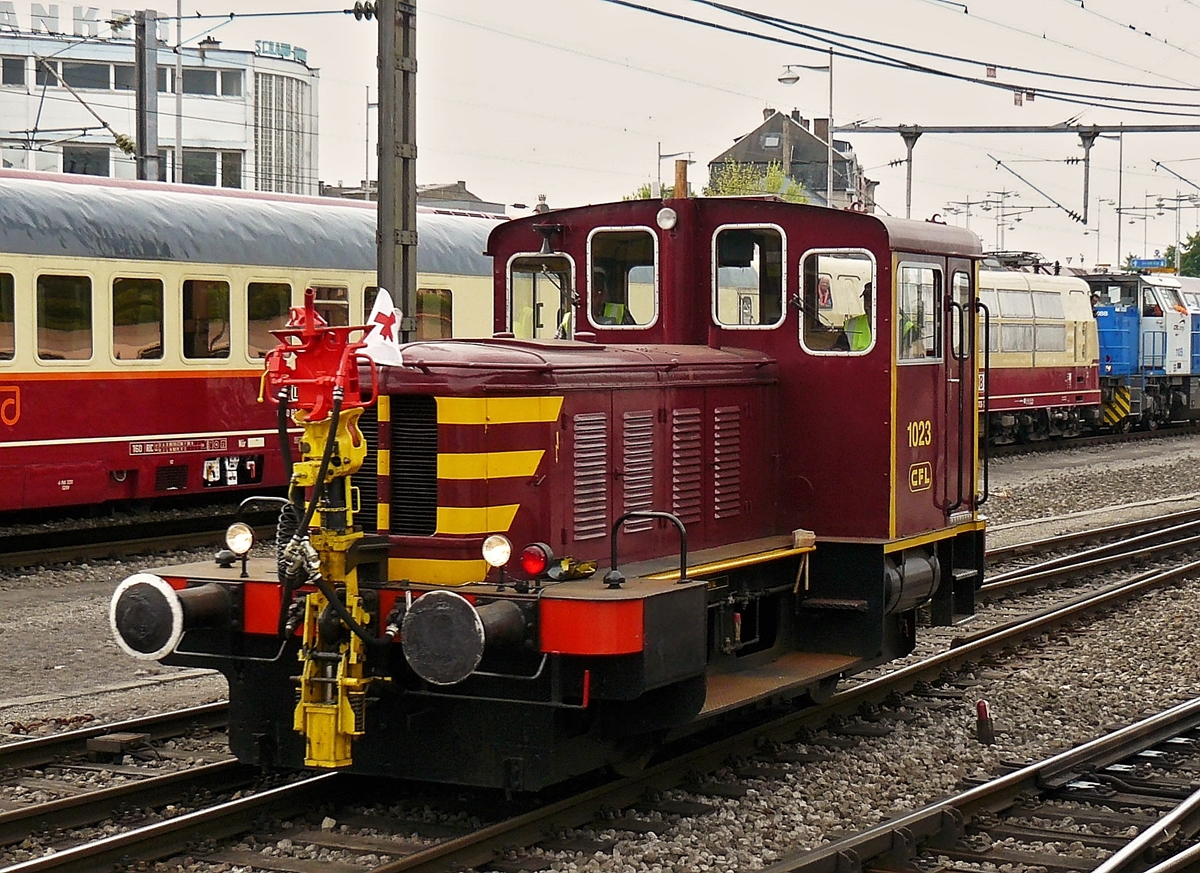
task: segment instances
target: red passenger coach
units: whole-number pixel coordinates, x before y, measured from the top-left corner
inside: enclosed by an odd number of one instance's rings
[[[322,365],[329,398],[310,397],[315,358],[288,333],[272,361],[267,394],[300,398],[294,420],[305,427],[275,562],[235,561],[249,547],[247,532],[234,527],[224,566],[194,564],[135,575],[120,586],[109,613],[118,642],[133,656],[220,668],[230,681],[230,745],[241,760],[529,790],[651,751],[660,743],[741,715],[756,704],[826,696],[841,678],[911,651],[920,615],[944,625],[972,614],[985,554],[979,481],[976,346],[978,238],[956,228],[756,199],[633,201],[558,211],[497,226],[487,244],[495,266],[495,337],[407,344],[398,365],[361,366],[356,376]],[[305,326],[332,361],[344,336]],[[313,325],[312,300],[292,323]]]

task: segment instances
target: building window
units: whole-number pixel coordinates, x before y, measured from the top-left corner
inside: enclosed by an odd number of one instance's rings
[[[182,90],[184,94],[217,95],[217,72],[211,69],[199,68],[184,68],[182,79]]]
[[[40,360],[89,360],[92,355],[92,304],[90,279],[85,276],[55,275],[39,275],[36,284],[36,315],[37,355]]]
[[[15,354],[14,280],[12,274],[2,273],[0,277],[0,360],[12,360]]]
[[[275,348],[279,342],[269,331],[282,328],[287,324],[291,295],[291,286],[285,283],[250,282],[247,291],[247,354],[250,359],[263,359],[267,352]]]
[[[0,83],[6,86],[26,86],[26,59],[22,57],[4,57],[1,64]]]
[[[163,93],[173,93],[174,90],[172,86],[174,82],[174,69],[162,66],[157,66],[157,91]]]
[[[132,91],[136,90],[136,68],[132,65],[117,64],[113,66],[114,86],[115,90],[124,91]]]
[[[184,357],[192,359],[224,359],[229,357],[229,322],[230,304],[229,283],[218,280],[185,280],[183,288],[183,324],[182,345]]]
[[[243,73],[239,70],[224,70],[220,72],[221,82],[221,92],[222,96],[231,97],[238,97],[242,96],[243,88],[242,89]]]
[[[37,85],[44,86],[57,86],[59,83],[58,75],[59,65],[58,61],[48,61],[40,58],[36,60],[35,81]]]
[[[112,312],[113,328],[112,343],[113,355],[116,360],[159,360],[163,358],[164,287],[162,280],[146,278],[117,278],[113,280],[112,295]]]
[[[308,85],[300,80],[274,74],[256,73],[254,98],[256,155],[255,177],[257,190],[263,191],[297,193],[308,193],[312,190],[311,171],[306,162],[306,143],[311,133],[312,116],[308,109]]]
[[[63,173],[103,176],[110,176],[109,165],[110,154],[108,147],[94,146],[63,146]]]
[[[241,152],[233,151],[222,151],[221,156],[221,187],[230,188],[242,188],[242,170],[243,156]]]
[[[110,79],[110,64],[70,61],[63,61],[62,66],[63,83],[75,88],[110,90],[111,86]]]
[[[190,149],[184,149],[183,154],[182,181],[187,184],[215,186],[217,182],[217,153],[213,151]]]

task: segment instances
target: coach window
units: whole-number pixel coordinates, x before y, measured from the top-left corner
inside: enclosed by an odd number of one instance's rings
[[[648,228],[594,230],[589,238],[588,253],[589,298],[588,319],[594,326],[609,328],[637,328],[649,326],[657,320],[658,302],[657,238]]]
[[[1001,317],[1000,326],[1000,351],[1025,353],[1032,352],[1034,348],[1033,300],[1028,289],[999,289],[998,294],[999,312]]]
[[[291,285],[284,283],[250,282],[247,288],[247,356],[251,359],[264,358],[267,352],[276,347],[279,342],[269,331],[283,328],[287,321],[291,298]]]
[[[85,276],[59,275],[39,275],[36,286],[36,309],[37,357],[42,360],[87,360],[92,357],[93,345],[92,298],[91,279]]]
[[[183,287],[183,322],[182,345],[184,357],[191,359],[227,359],[230,353],[229,334],[230,299],[228,282],[219,280],[185,280]]]
[[[343,286],[311,285],[315,293],[314,306],[318,314],[331,326],[345,326],[350,324],[349,301],[349,289]],[[369,305],[364,311],[369,313]]]
[[[0,360],[12,360],[15,354],[14,280],[12,274],[0,273]]]
[[[784,247],[782,230],[776,228],[721,228],[713,238],[713,316],[718,325],[729,327],[775,327],[783,321],[784,279],[783,275]]]
[[[112,345],[113,357],[117,360],[158,360],[163,358],[164,288],[162,280],[147,278],[115,278],[112,287]]]
[[[897,288],[897,356],[899,361],[915,362],[940,360],[942,355],[943,278],[941,270],[933,266],[920,264],[906,264],[900,266]]]
[[[1036,323],[1034,329],[1034,345],[1037,352],[1066,352],[1066,328],[1062,295],[1051,291],[1032,291],[1032,297]]]
[[[574,301],[576,297],[572,281],[572,262],[565,255],[530,255],[513,258],[508,268],[509,328],[517,339],[572,338],[574,331]]]
[[[452,293],[449,289],[422,289],[417,290],[416,315],[417,320],[416,339],[421,340],[447,339],[453,336]]]
[[[801,311],[801,342],[806,351],[817,354],[864,354],[873,348],[876,334],[877,315],[875,261],[868,252],[853,250],[827,250],[807,253],[802,262],[802,294],[792,298]]]

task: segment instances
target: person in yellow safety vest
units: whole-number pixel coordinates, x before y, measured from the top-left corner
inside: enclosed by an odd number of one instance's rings
[[[867,349],[870,345],[872,336],[871,329],[872,284],[868,281],[862,290],[863,314],[848,317],[844,324],[844,329],[848,342],[850,351],[861,351]]]

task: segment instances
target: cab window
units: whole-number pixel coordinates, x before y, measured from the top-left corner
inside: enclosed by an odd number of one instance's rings
[[[574,331],[574,306],[577,299],[572,280],[573,273],[571,261],[562,255],[531,255],[514,258],[510,263],[508,275],[509,315],[508,329],[519,339],[572,338]]]
[[[185,280],[183,287],[183,319],[182,346],[184,357],[191,359],[224,359],[229,357],[229,322],[230,304],[229,283],[219,280]]]
[[[940,360],[942,355],[942,331],[943,285],[941,270],[933,266],[920,264],[900,265],[897,287],[897,359],[902,362],[915,362]]]
[[[807,351],[820,354],[864,354],[873,347],[876,335],[877,311],[875,288],[876,280],[875,261],[868,252],[851,250],[811,251],[802,262],[802,293],[796,302],[801,310],[801,344]]]
[[[713,310],[715,323],[727,327],[773,327],[783,322],[784,313],[784,247],[782,231],[777,228],[738,228],[722,228],[714,236]]]
[[[649,229],[594,230],[589,239],[588,254],[588,318],[593,325],[608,328],[635,328],[649,326],[658,319],[658,281],[656,236]]]
[[[962,333],[966,326],[974,324],[976,319],[971,307],[971,296],[970,279],[967,273],[962,271],[956,271],[953,275],[952,281],[953,289],[953,298],[959,307],[953,310],[952,334],[953,354],[957,360],[963,360],[970,355],[973,344],[969,336],[967,340],[966,348],[964,348]]]
[[[36,284],[37,355],[40,360],[87,360],[92,357],[93,339],[91,279],[85,276],[59,275],[39,275]]]
[[[115,278],[112,287],[112,352],[115,360],[158,360],[163,358],[164,287],[162,280],[147,278]]]
[[[269,351],[280,343],[269,331],[282,328],[287,324],[291,295],[291,286],[285,283],[250,282],[247,289],[247,354],[250,359],[264,358]]]

